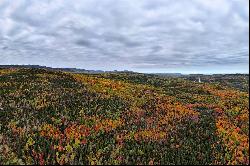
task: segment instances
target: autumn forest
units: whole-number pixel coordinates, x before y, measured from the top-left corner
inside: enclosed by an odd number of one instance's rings
[[[53,71],[42,69],[0,69],[0,164],[37,164],[41,165],[48,164],[82,164],[100,165],[107,164],[144,164],[148,165],[169,164],[249,164],[249,95],[247,90],[237,88],[221,82],[196,82],[189,79],[168,77],[162,77],[154,75],[134,73],[117,73],[87,74]],[[248,88],[248,81],[241,84]]]

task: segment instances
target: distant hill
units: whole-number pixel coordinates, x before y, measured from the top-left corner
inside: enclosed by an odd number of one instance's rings
[[[93,74],[110,73],[133,73],[133,71],[123,70],[125,71],[116,71],[118,70],[111,71],[95,70],[90,70],[75,68],[54,68],[45,66],[35,65],[0,65],[0,69],[7,68],[5,69],[14,68],[16,69],[17,68],[40,69],[46,69],[54,71],[60,71],[76,73],[84,73]]]
[[[112,71],[94,70],[90,70],[75,68],[54,68],[45,66],[35,65],[0,65],[0,69],[7,69],[12,68],[16,69],[20,68],[37,69],[45,69],[53,71],[61,71],[75,73],[82,73],[93,74],[112,73],[126,73],[130,74],[135,73],[139,73],[137,72],[127,70],[121,71],[116,70]],[[204,74],[191,74],[173,73],[144,73],[147,74],[154,75],[162,77],[176,77],[187,78],[191,80],[195,80],[199,77],[212,77],[216,78],[225,77],[232,77],[236,76],[241,77],[249,77],[249,74],[239,74],[241,73],[233,74],[214,74],[210,75]]]

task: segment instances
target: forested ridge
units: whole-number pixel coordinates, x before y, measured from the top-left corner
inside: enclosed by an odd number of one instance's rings
[[[249,164],[249,94],[245,91],[225,83],[207,81],[200,83],[181,78],[165,78],[154,75],[127,73],[79,74],[41,69],[0,69],[0,164],[88,164],[94,165],[111,164],[204,164]]]

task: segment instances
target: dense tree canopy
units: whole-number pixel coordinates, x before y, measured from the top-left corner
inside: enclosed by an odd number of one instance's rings
[[[207,82],[202,84],[180,78],[164,78],[150,75],[126,73],[114,74],[98,74],[92,75],[67,73],[38,69],[0,69],[0,164],[115,164],[249,164],[249,116],[248,93],[236,89],[232,86],[224,86],[224,84]]]

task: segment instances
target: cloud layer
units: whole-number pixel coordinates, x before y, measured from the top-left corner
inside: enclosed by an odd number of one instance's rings
[[[37,64],[58,67],[75,67],[88,69],[117,70],[125,69],[144,72],[181,72],[185,73],[200,72],[212,73],[229,72],[248,72],[249,56],[249,1],[245,0],[177,0],[104,0],[45,0],[41,1],[31,0],[0,0],[0,64]]]

